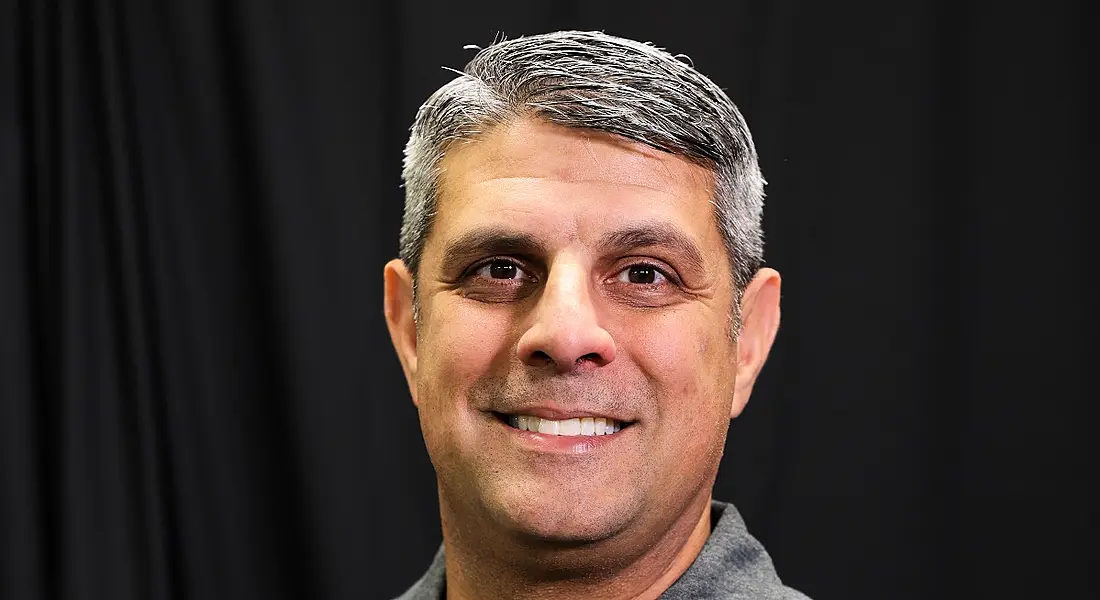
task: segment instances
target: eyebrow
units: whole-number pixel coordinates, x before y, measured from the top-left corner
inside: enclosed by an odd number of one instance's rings
[[[604,253],[621,252],[637,248],[650,247],[658,247],[670,249],[687,262],[689,267],[699,271],[705,271],[705,264],[698,246],[685,234],[671,225],[664,223],[651,223],[637,225],[611,232],[604,237],[598,245]]]
[[[471,260],[494,254],[524,256],[528,257],[543,256],[547,254],[546,246],[534,235],[496,227],[482,227],[467,232],[447,245],[444,249],[442,264],[442,273],[455,273],[465,268]]]
[[[545,244],[534,235],[499,227],[481,227],[467,232],[444,247],[441,268],[443,273],[455,273],[465,268],[472,260],[491,255],[509,255],[529,257],[545,256],[549,253]],[[640,248],[653,247],[667,248],[680,256],[692,268],[699,271],[705,270],[702,254],[696,244],[685,234],[667,223],[643,223],[606,233],[596,246],[601,253],[621,253]]]

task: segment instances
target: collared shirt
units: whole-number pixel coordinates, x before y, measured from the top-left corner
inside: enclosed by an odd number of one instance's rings
[[[725,599],[734,600],[809,600],[805,595],[783,584],[777,574],[770,557],[760,543],[749,534],[741,516],[732,504],[712,500],[711,507],[712,532],[699,555],[677,581],[660,596],[661,600]],[[428,570],[414,585],[396,600],[445,600],[445,553],[441,546]]]

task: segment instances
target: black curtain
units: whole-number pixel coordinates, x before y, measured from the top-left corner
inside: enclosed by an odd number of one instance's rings
[[[1095,426],[1089,366],[1095,302],[1086,287],[1094,276],[1092,224],[1086,217],[1096,135],[1089,92],[1085,3],[1012,3],[767,0],[704,4],[656,2],[335,2],[73,0],[4,2],[0,11],[0,595],[5,599],[390,598],[419,577],[440,541],[433,474],[381,312],[381,267],[398,249],[401,150],[416,107],[473,54],[462,46],[562,28],[600,29],[686,53],[740,105],[753,131],[767,180],[767,261],[785,275],[782,332],[748,409],[733,423],[715,497],[734,501],[773,556],[783,580],[817,598],[1083,598],[1097,595]]]

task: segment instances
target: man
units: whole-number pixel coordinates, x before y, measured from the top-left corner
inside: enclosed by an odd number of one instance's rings
[[[682,61],[650,45],[597,33],[561,32],[499,42],[479,52],[459,76],[439,90],[419,109],[404,156],[406,201],[398,259],[385,267],[385,314],[437,475],[444,543],[429,571],[401,598],[805,598],[780,582],[765,551],[748,533],[734,506],[712,500],[711,493],[730,420],[743,410],[779,327],[780,276],[762,265],[762,180],[750,134],[741,115],[720,88]]]

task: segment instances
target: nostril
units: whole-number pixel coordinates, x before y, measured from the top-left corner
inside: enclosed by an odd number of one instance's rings
[[[575,364],[579,365],[587,361],[598,363],[602,362],[602,357],[597,353],[589,353],[582,356],[575,361]]]
[[[544,363],[549,363],[553,362],[552,358],[548,354],[540,350],[536,350],[538,351],[533,352],[531,356],[536,361]]]

